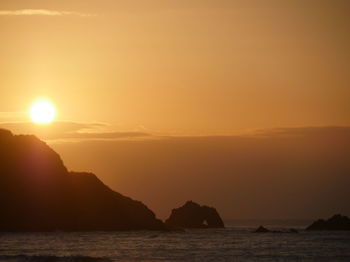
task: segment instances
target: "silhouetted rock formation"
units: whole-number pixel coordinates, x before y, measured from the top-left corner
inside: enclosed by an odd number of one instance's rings
[[[288,230],[288,233],[299,233],[299,231],[293,228],[292,228]]]
[[[131,199],[113,191],[101,182],[94,174],[84,173],[68,172],[58,154],[45,144],[34,136],[14,135],[9,131],[0,129],[0,231],[44,231],[61,230],[68,231],[91,230],[127,230],[150,229],[164,229],[165,225],[160,220],[156,219],[154,213],[142,203]]]
[[[260,226],[253,232],[258,233],[266,233],[271,232],[271,231],[264,227],[262,226]]]
[[[221,218],[215,208],[210,207],[206,206],[201,206],[198,204],[191,201],[187,201],[181,208],[173,209],[171,214],[169,218],[165,222],[168,226],[172,227],[189,228],[224,228],[224,224]]]
[[[350,230],[350,220],[348,217],[337,214],[327,220],[320,219],[314,222],[309,226],[305,229],[310,231],[317,230]]]
[[[284,230],[270,230],[262,226],[260,226],[254,231],[252,232],[255,233],[298,233],[298,230],[297,230],[293,228],[290,229],[286,231]]]

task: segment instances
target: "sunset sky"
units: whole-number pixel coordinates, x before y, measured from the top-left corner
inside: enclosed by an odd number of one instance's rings
[[[161,217],[166,217],[171,209],[190,199],[218,207],[226,218],[275,218],[327,216],[337,211],[350,212],[348,205],[338,199],[349,199],[348,187],[350,167],[345,155],[350,155],[350,33],[350,0],[285,1],[275,0],[114,0],[21,0],[0,0],[0,126],[16,133],[35,134],[50,144],[61,156],[68,168],[93,172],[115,190],[144,202]],[[56,122],[41,126],[31,122],[28,113],[32,103],[41,97],[53,102],[57,111]]]

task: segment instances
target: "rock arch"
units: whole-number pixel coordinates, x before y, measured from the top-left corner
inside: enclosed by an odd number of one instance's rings
[[[192,201],[188,201],[181,207],[172,210],[170,217],[166,220],[166,224],[170,226],[176,227],[189,228],[223,228],[224,224],[220,216],[214,207],[202,206]]]

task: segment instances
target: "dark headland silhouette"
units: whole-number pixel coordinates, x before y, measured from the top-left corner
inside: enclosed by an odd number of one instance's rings
[[[43,142],[31,135],[14,135],[9,131],[0,128],[0,231],[49,231],[58,230],[69,231],[92,230],[136,230],[143,229],[160,230],[165,229],[164,223],[155,217],[155,214],[142,203],[115,192],[101,182],[94,174],[86,173],[69,172],[64,165],[59,155]]]
[[[224,228],[224,224],[221,218],[215,208],[206,206],[201,206],[193,201],[188,201],[181,207],[172,210],[170,217],[166,220],[165,224],[171,227],[184,228]]]
[[[323,230],[350,230],[350,220],[347,216],[343,216],[339,214],[333,216],[327,220],[320,219],[314,222],[309,226],[305,229],[310,231]]]

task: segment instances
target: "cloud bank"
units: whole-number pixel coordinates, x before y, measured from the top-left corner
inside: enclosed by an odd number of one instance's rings
[[[81,12],[65,11],[51,10],[43,9],[21,9],[17,10],[0,10],[0,16],[72,16],[89,17],[96,16],[95,14],[79,13]]]
[[[39,138],[51,142],[83,142],[87,140],[111,140],[128,139],[132,140],[137,139],[145,139],[177,141],[195,141],[199,143],[211,141],[252,141],[264,139],[277,139],[290,138],[291,141],[293,137],[296,139],[306,137],[318,138],[321,137],[333,137],[335,140],[338,137],[350,137],[350,126],[297,127],[275,128],[258,129],[229,135],[203,135],[193,136],[173,134],[162,134],[149,132],[142,130],[120,130],[120,128],[105,123],[87,122],[63,121],[56,121],[48,125],[40,125],[27,121],[12,121],[7,117],[12,116],[12,113],[0,113],[0,128],[11,130],[15,134],[34,134]]]

